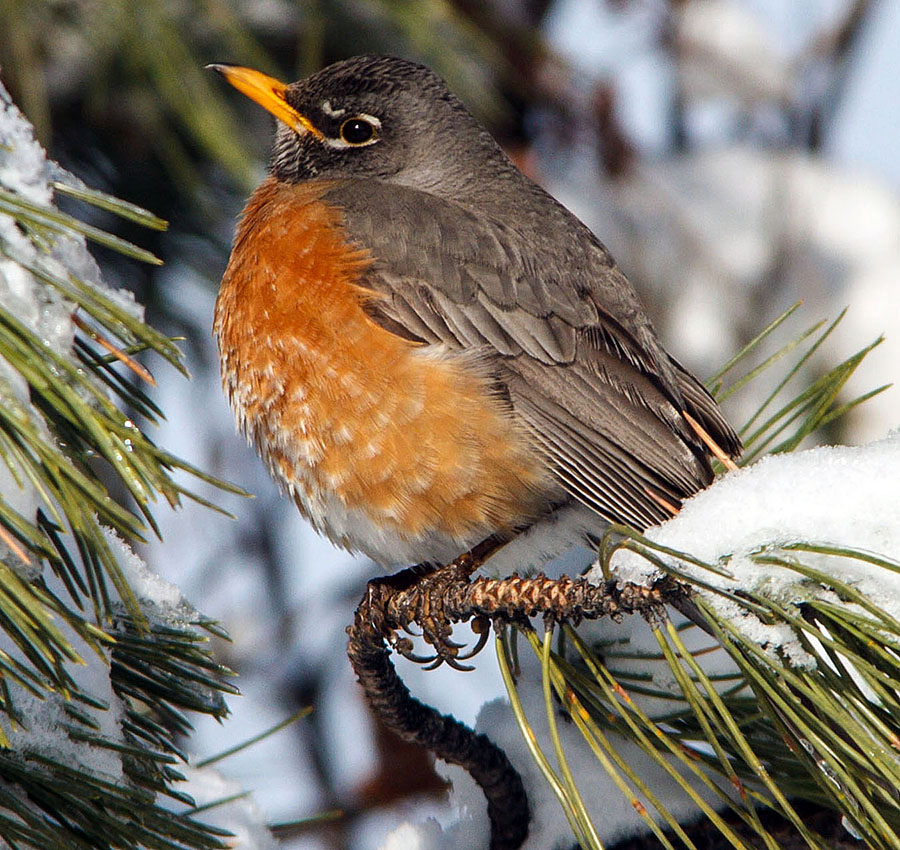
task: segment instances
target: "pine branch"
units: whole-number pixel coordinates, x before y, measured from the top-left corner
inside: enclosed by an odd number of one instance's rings
[[[0,745],[0,842],[16,848],[156,848],[168,850],[208,850],[225,846],[223,832],[196,819],[192,799],[177,787],[184,758],[175,741],[190,729],[189,711],[224,717],[228,672],[211,658],[208,636],[222,631],[195,611],[174,588],[162,588],[129,548],[155,526],[151,508],[161,498],[174,507],[183,496],[204,502],[174,478],[177,470],[238,493],[156,445],[141,426],[163,415],[139,384],[154,382],[148,368],[138,361],[152,355],[185,372],[176,343],[145,324],[130,295],[106,288],[86,247],[85,238],[144,262],[158,262],[151,254],[57,210],[53,191],[63,192],[159,230],[165,224],[143,210],[90,190],[46,160],[27,123],[0,87]],[[113,498],[114,489],[128,494],[133,508]]]
[[[895,589],[900,564],[886,556],[836,544],[764,538],[750,552],[724,553],[715,562],[682,552],[623,527],[613,527],[603,541],[592,580],[658,583],[664,576],[689,597],[710,637],[698,641],[693,623],[678,627],[664,617],[650,625],[659,653],[631,652],[627,643],[593,643],[570,623],[564,623],[557,652],[551,651],[552,619],[542,639],[528,627],[524,632],[541,666],[543,687],[556,698],[545,703],[545,720],[552,741],[559,705],[578,728],[597,760],[635,807],[663,847],[697,847],[669,809],[673,802],[655,798],[650,778],[639,774],[617,754],[617,741],[631,741],[701,810],[729,847],[781,847],[786,839],[771,832],[762,810],[775,809],[791,824],[796,841],[815,849],[828,844],[798,811],[807,803],[829,811],[870,848],[888,848],[900,845],[900,799],[898,795],[900,619]],[[737,391],[776,364],[793,358],[783,377],[744,428],[751,461],[764,451],[790,453],[809,434],[883,387],[848,403],[837,396],[875,341],[788,399],[781,400],[803,365],[836,326],[815,325],[732,382]],[[535,754],[583,847],[599,847],[575,782],[565,779],[565,752],[556,746],[557,770],[548,752]],[[792,312],[788,312],[732,361],[713,383],[720,392],[727,374],[751,355]],[[525,716],[511,676],[507,687],[526,740],[536,741],[535,719]],[[502,669],[511,669],[508,639],[497,643]],[[731,819],[718,814],[723,807],[732,810]]]

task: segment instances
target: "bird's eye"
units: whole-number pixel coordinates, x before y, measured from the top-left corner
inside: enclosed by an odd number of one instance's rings
[[[343,122],[340,127],[340,133],[341,139],[349,145],[356,146],[364,145],[370,142],[375,138],[376,130],[376,125],[371,121],[365,118],[359,117],[354,117]]]

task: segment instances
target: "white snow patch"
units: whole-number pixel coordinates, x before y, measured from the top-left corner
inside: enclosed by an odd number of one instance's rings
[[[72,320],[75,305],[42,279],[42,275],[67,283],[73,275],[129,309],[134,316],[141,313],[130,293],[117,293],[102,282],[99,270],[82,236],[48,232],[40,243],[19,227],[12,216],[0,212],[0,306],[27,329],[35,334],[48,349],[64,356],[71,356],[75,329]],[[4,88],[0,84],[0,187],[21,197],[24,202],[51,209],[53,201],[53,182],[61,179],[77,185],[79,181],[46,158],[44,150],[34,138],[32,127],[11,101]],[[30,408],[28,382],[4,359],[0,357],[0,402],[8,409],[14,409],[49,442],[51,438],[42,419]],[[13,469],[0,462],[0,493],[7,504],[31,523],[42,500],[13,460]],[[0,559],[31,578],[33,572],[24,568],[21,559],[0,542]]]
[[[440,824],[435,819],[429,819],[423,822],[415,824],[406,822],[392,830],[383,843],[379,846],[379,850],[450,850],[464,845],[451,845],[448,841],[448,837],[443,831]],[[473,850],[476,845],[472,845]]]
[[[66,712],[69,701],[61,694],[48,692],[42,700],[12,681],[8,683],[13,705],[23,719],[22,726],[4,724],[12,748],[25,752],[39,753],[68,767],[81,769],[107,781],[119,783],[124,781],[120,754],[115,750],[71,738],[67,730],[90,733],[116,744],[125,744],[121,723],[124,707],[113,691],[109,674],[109,652],[105,649],[100,654],[90,646],[64,621],[54,617],[53,623],[84,663],[68,665],[67,670],[78,690],[106,704],[105,709],[73,701],[79,712],[90,716],[98,725],[97,730],[89,730]],[[25,661],[17,645],[4,631],[0,630],[0,650],[16,660]],[[64,599],[67,594],[64,584],[51,570],[43,576],[50,592]]]
[[[768,456],[747,468],[726,475],[709,488],[686,502],[679,516],[647,532],[648,539],[729,571],[728,578],[678,560],[678,568],[719,588],[753,590],[785,604],[799,603],[811,593],[828,592],[791,569],[754,561],[753,555],[767,550],[779,555],[787,544],[806,543],[863,551],[890,560],[900,560],[900,432],[862,447],[822,447],[792,454]],[[859,590],[893,617],[900,618],[900,572],[851,557],[802,553],[803,563]],[[733,617],[748,637],[771,648],[782,647],[800,665],[814,661],[794,643],[794,632],[787,626],[765,626],[738,605],[710,592],[703,593],[722,615]],[[614,572],[621,581],[648,582],[655,574],[655,567],[635,552],[620,551],[611,559]],[[589,576],[602,579],[598,565]]]
[[[68,702],[62,695],[52,693],[42,700],[12,685],[14,704],[23,717],[25,726],[17,726],[8,733],[11,748],[23,753],[35,753],[72,769],[78,769],[108,782],[121,784],[124,780],[120,754],[111,749],[71,738],[66,729],[84,732],[85,728],[66,713]],[[109,688],[104,686],[86,692],[101,699],[106,692],[109,710],[99,710],[78,704],[79,711],[89,714],[100,723],[100,729],[91,733],[101,736],[115,744],[124,744],[120,726],[122,711],[118,699],[108,700]],[[106,669],[104,663],[95,657],[89,659],[89,665],[96,669]],[[98,681],[99,677],[91,677]]]
[[[220,805],[215,805],[198,813],[196,817],[200,821],[229,830],[235,837],[226,839],[227,846],[233,850],[277,850],[281,845],[273,836],[267,827],[261,810],[252,798],[244,796]],[[199,768],[187,766],[178,768],[186,780],[186,784],[179,784],[178,790],[189,794],[198,806],[213,804],[226,798],[242,794],[244,789],[237,783],[224,777],[212,767]]]
[[[51,201],[52,191],[48,184],[46,155],[40,144],[34,139],[33,128],[11,101],[5,89],[0,85],[0,104],[2,108],[0,115],[0,185],[35,203],[46,204]]]
[[[104,537],[112,550],[127,582],[143,607],[152,606],[155,612],[172,620],[184,621],[192,618],[196,611],[186,600],[178,587],[162,578],[151,569],[113,529],[103,527]]]
[[[774,51],[772,46],[777,40],[764,23],[762,18],[735,0],[694,0],[680,5],[675,20],[675,39],[683,89],[690,98],[732,96],[753,103],[787,98],[792,82],[791,66],[787,59]]]

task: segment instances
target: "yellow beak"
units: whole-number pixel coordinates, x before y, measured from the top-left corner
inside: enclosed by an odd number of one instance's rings
[[[263,73],[249,68],[234,65],[220,64],[212,64],[205,67],[219,73],[236,89],[260,105],[281,121],[298,133],[308,132],[320,140],[324,135],[312,124],[310,120],[295,109],[287,102],[285,94],[287,86],[278,80]]]

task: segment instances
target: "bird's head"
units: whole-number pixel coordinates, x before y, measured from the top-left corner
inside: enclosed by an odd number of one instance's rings
[[[390,56],[361,56],[339,62],[289,86],[256,70],[230,65],[211,65],[233,85],[279,119],[270,170],[277,179],[290,182],[319,178],[374,178],[396,182],[426,190],[439,190],[482,170],[472,166],[488,165],[489,173],[507,169],[509,163],[494,141],[436,74],[423,65]]]

